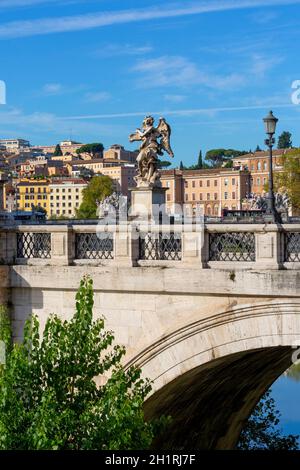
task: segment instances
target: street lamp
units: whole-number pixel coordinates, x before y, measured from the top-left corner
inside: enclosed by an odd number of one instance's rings
[[[275,202],[273,182],[273,147],[275,143],[274,135],[276,130],[276,126],[278,121],[278,119],[274,116],[271,110],[268,115],[263,119],[265,126],[266,133],[269,137],[265,140],[265,144],[269,147],[269,155],[270,159],[269,164],[269,184],[267,202],[267,215],[271,216],[274,222],[281,222],[281,218],[277,211],[275,206]]]

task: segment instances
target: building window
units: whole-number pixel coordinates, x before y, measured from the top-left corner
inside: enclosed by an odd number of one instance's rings
[[[210,199],[210,193],[207,193],[207,201],[211,200]]]
[[[207,180],[207,187],[210,187],[210,180]]]
[[[254,164],[251,164],[251,171],[254,171]]]
[[[214,193],[214,199],[217,200],[218,198],[218,194],[216,193]]]
[[[236,183],[235,178],[232,178],[232,185],[235,185]]]
[[[201,179],[199,182],[199,186],[202,187],[203,185],[203,183]]]
[[[203,199],[203,194],[201,193],[200,192],[199,197],[200,201],[204,200]]]
[[[260,177],[258,177],[257,180],[257,185],[260,186]]]
[[[185,194],[185,201],[188,201],[188,194]]]
[[[192,199],[194,202],[196,198],[195,197],[195,193],[193,193],[192,195]]]
[[[261,169],[261,162],[258,162],[257,166],[257,170],[260,171]]]
[[[228,186],[228,178],[225,178],[224,183],[225,186]]]
[[[195,181],[193,179],[192,183],[192,187],[195,188]]]
[[[224,195],[224,199],[227,200],[228,198],[228,192],[225,192]]]
[[[214,185],[216,188],[218,184],[218,180],[214,180]]]
[[[263,179],[263,183],[265,186],[267,182],[267,178],[265,176]]]
[[[232,192],[232,199],[236,199],[236,193],[234,192]]]
[[[188,181],[185,181],[185,188],[188,188]]]
[[[263,167],[266,172],[267,168],[267,163],[268,162],[264,161],[263,166]]]
[[[167,194],[167,201],[170,201],[171,199],[171,195],[169,194]]]

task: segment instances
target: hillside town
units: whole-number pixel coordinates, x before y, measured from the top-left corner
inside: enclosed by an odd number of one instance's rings
[[[122,145],[114,144],[107,149],[103,148],[102,144],[85,144],[69,140],[63,141],[56,145],[46,146],[32,146],[28,140],[15,138],[17,139],[0,139],[0,168],[3,187],[3,210],[13,215],[41,210],[48,219],[60,219],[76,218],[76,212],[82,203],[84,190],[93,176],[98,175],[108,176],[112,181],[114,191],[130,199],[130,189],[136,187],[137,166],[136,162],[138,151],[127,150]],[[253,198],[266,195],[269,170],[269,152],[259,150],[232,157],[223,164],[210,167],[201,160],[194,167],[186,168],[181,164],[179,168],[165,169],[160,170],[162,186],[166,188],[166,211],[173,216],[184,206],[186,211],[194,215],[199,207],[206,216],[221,217],[225,210],[239,211],[253,208]],[[273,173],[282,171],[282,159],[289,149],[276,149],[273,155]]]

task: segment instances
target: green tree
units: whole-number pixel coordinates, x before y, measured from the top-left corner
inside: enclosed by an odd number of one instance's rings
[[[159,164],[158,162],[159,168],[163,169],[164,168],[169,168],[167,167],[171,166],[172,163],[169,161],[163,161],[159,160]]]
[[[296,149],[292,149],[286,154],[282,156],[282,171],[276,172],[275,177],[275,189],[277,192],[286,193],[288,196],[292,206],[296,208],[300,209],[300,148]]]
[[[258,144],[255,150],[255,152],[259,152],[262,151],[262,150]]]
[[[271,396],[271,392],[267,391],[254,410],[241,434],[237,448],[241,450],[297,450],[299,436],[289,435],[283,435],[279,425],[280,413],[276,408],[274,399]]]
[[[182,161],[180,161],[179,169],[182,170],[184,169],[184,166]]]
[[[63,154],[61,148],[59,144],[57,144],[55,148],[55,150],[53,156],[62,156]]]
[[[93,320],[93,288],[91,279],[83,278],[76,296],[76,310],[71,320],[62,320],[56,315],[51,315],[46,322],[44,331],[41,336],[38,318],[34,315],[26,322],[23,343],[15,346],[7,357],[6,365],[0,373],[0,449],[11,450],[127,450],[148,449],[159,430],[163,430],[167,421],[164,417],[155,421],[145,421],[143,411],[143,403],[151,388],[149,381],[141,378],[141,370],[135,366],[125,370],[120,363],[125,353],[124,347],[113,345],[114,337],[111,331],[105,331],[103,318]],[[104,385],[97,385],[95,377],[110,376]]]
[[[278,149],[284,149],[291,148],[292,146],[292,135],[291,133],[287,131],[283,131],[281,135],[279,136],[278,141]]]
[[[78,149],[77,148],[76,152],[79,156],[82,153],[86,153],[90,154],[93,158],[99,153],[101,158],[103,154],[104,147],[102,143],[89,143],[91,144],[86,144],[82,146]]]
[[[249,152],[231,149],[227,149],[221,148],[219,149],[215,149],[209,150],[206,154],[205,158],[212,166],[216,168],[222,166],[223,163],[226,162],[231,159],[244,155]]]
[[[298,359],[286,372],[285,375],[289,378],[295,381],[299,382],[300,380],[300,363]]]
[[[82,219],[97,218],[97,207],[98,203],[102,201],[106,197],[112,194],[113,190],[113,182],[111,178],[107,176],[101,175],[93,176],[87,187],[83,191],[83,199],[81,204],[78,210],[76,210],[76,217]]]
[[[203,160],[202,151],[201,149],[198,156],[197,169],[202,169],[203,167]]]

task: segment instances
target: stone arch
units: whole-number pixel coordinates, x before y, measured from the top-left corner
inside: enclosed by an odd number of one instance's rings
[[[153,393],[145,404],[145,412],[148,417],[169,413],[173,418],[172,425],[157,446],[175,449],[199,448],[210,449],[229,449],[235,446],[243,426],[260,397],[291,363],[292,347],[300,343],[300,304],[295,301],[287,301],[265,303],[234,308],[194,322],[161,338],[134,358],[131,362],[139,364],[143,369],[144,375],[153,380]]]

